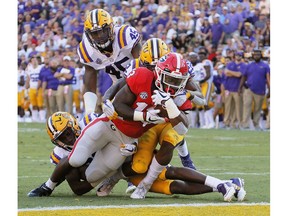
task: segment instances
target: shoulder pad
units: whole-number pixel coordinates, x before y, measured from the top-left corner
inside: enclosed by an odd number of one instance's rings
[[[89,43],[85,36],[83,34],[83,38],[82,40],[79,44],[78,49],[77,47],[77,52],[80,59],[80,62],[84,64],[86,63],[86,64],[94,61],[92,60],[91,56],[91,52],[94,50],[91,50],[92,48]]]
[[[138,43],[140,40],[140,35],[137,30],[133,27],[128,25],[123,25],[119,27],[117,35],[117,39],[116,37],[119,47],[122,48],[126,47],[129,48],[134,47],[134,45]]]

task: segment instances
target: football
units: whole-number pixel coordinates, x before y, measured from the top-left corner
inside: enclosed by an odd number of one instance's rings
[[[160,113],[158,113],[159,116],[164,118],[168,118],[168,114],[166,109],[164,109],[166,108],[161,105],[157,105],[153,108],[156,110],[159,109],[160,111]]]

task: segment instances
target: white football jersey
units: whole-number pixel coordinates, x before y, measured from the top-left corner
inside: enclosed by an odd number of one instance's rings
[[[134,46],[138,43],[141,37],[136,29],[131,26],[127,25],[120,26],[114,26],[114,33],[115,37],[112,45],[113,49],[112,56],[108,57],[97,49],[93,48],[90,44],[85,34],[83,34],[83,38],[79,45],[77,52],[80,58],[80,62],[86,65],[90,66],[96,70],[104,69],[110,76],[114,83],[123,76],[126,66],[133,58],[131,51]]]
[[[30,88],[33,89],[37,89],[39,76],[40,71],[42,67],[41,65],[37,66],[36,68],[30,67],[28,68],[27,73],[27,74],[30,78]]]
[[[25,77],[24,78],[24,82],[26,79],[26,74],[24,70],[18,70],[18,83],[20,80],[21,76]],[[25,89],[25,86],[19,86],[18,84],[18,92],[20,92]]]
[[[212,82],[213,80],[213,71],[214,69],[213,64],[210,60],[206,59],[202,61],[203,66],[209,66],[210,68],[210,78],[206,81],[208,82]]]
[[[72,86],[73,90],[80,90],[83,84],[83,78],[84,72],[83,68],[85,67],[81,68],[75,68],[75,73],[73,77],[73,81]]]
[[[194,75],[193,80],[199,82],[203,80],[206,76],[206,71],[202,63],[200,62],[196,64],[193,69],[195,76]]]

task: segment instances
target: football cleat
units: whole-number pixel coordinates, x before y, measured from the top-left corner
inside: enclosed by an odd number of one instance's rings
[[[128,186],[125,192],[127,193],[125,194],[130,194],[134,192],[136,188],[137,187],[130,182],[128,182]]]
[[[222,183],[217,186],[218,191],[220,194],[221,192],[224,198],[224,201],[226,201],[230,202],[232,199],[232,198],[236,192],[236,191],[232,183],[228,182],[224,182],[226,183]]]
[[[97,190],[96,194],[98,194],[96,195],[102,197],[104,196],[108,196],[111,192],[114,187],[117,183],[119,181],[114,181],[111,177],[106,179],[105,179]]]
[[[147,194],[148,190],[142,181],[136,188],[134,192],[130,195],[130,198],[135,199],[144,199],[146,194]]]
[[[188,167],[194,170],[196,170],[196,168],[192,160],[191,159],[189,152],[187,156],[183,157],[179,155],[179,156],[181,160],[181,162],[184,167]]]
[[[49,187],[48,188],[44,182],[40,187],[37,188],[30,191],[27,195],[29,197],[35,197],[50,196],[53,190],[52,191]]]
[[[244,179],[237,178],[233,178],[229,180],[233,181],[232,182],[232,184],[233,184],[236,191],[234,195],[237,199],[239,201],[243,201],[246,195],[246,191],[244,189]]]

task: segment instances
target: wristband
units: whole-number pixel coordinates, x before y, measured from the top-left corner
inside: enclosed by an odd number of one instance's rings
[[[96,105],[97,101],[97,95],[94,93],[90,92],[86,92],[83,96],[85,108],[85,113],[88,114],[94,112],[95,110]]]
[[[176,105],[172,99],[171,98],[169,99],[165,102],[166,109],[168,114],[169,119],[173,119],[180,115],[181,113]]]
[[[136,121],[144,121],[144,113],[140,111],[136,111],[135,109],[133,116],[133,120]]]

